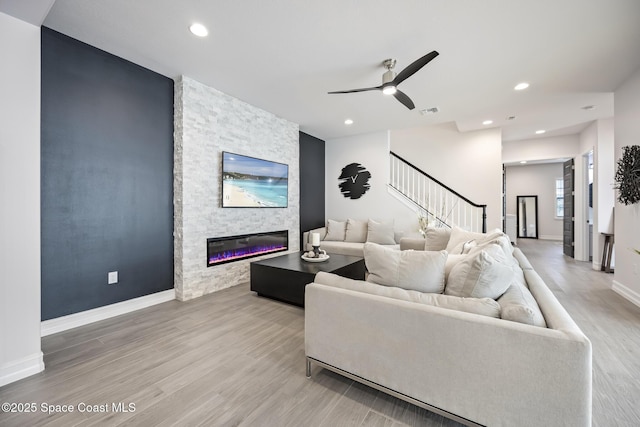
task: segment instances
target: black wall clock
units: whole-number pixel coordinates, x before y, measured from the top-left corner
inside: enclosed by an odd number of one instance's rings
[[[370,186],[369,181],[371,174],[365,167],[358,163],[351,163],[343,168],[338,179],[342,181],[339,185],[339,189],[345,198],[358,199],[369,190]]]

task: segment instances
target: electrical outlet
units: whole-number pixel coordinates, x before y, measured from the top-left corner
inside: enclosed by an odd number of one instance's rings
[[[108,283],[109,285],[118,283],[118,271],[113,271],[108,273]]]

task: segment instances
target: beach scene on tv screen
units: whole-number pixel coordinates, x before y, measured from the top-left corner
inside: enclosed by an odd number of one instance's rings
[[[288,165],[231,153],[223,152],[223,170],[222,174],[223,190],[223,207],[287,207],[288,189]]]

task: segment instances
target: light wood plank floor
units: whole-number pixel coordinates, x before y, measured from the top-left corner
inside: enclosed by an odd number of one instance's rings
[[[0,413],[0,426],[91,426],[95,425],[186,426],[457,426],[453,422],[316,367],[311,381],[305,378],[304,345],[304,313],[301,308],[258,297],[249,291],[248,285],[242,285],[184,303],[173,301],[69,331],[43,338],[46,371],[0,389],[0,402],[36,403],[39,411],[43,405],[75,405],[75,413],[23,414]],[[595,426],[639,426],[640,420],[640,309],[610,290],[613,275],[592,271],[590,264],[577,262],[562,256],[560,243],[521,240],[520,245],[536,269],[594,344],[594,379],[593,410]],[[109,406],[109,412],[77,412],[80,403]],[[112,403],[135,404],[135,411],[117,413],[111,408]]]

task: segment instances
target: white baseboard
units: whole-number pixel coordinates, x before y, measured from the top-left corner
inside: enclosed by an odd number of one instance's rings
[[[154,305],[173,300],[175,299],[175,289],[171,289],[165,291],[159,292],[125,301],[57,318],[44,321],[41,322],[41,335],[42,337],[109,318],[124,314]]]
[[[43,354],[41,351],[30,356],[25,357],[16,361],[0,366],[0,387],[38,373],[44,370]]]
[[[640,308],[640,293],[637,292],[631,289],[617,281],[613,279],[613,283],[612,290],[614,291]]]
[[[541,240],[546,240],[561,241],[563,240],[563,236],[553,235],[540,235],[539,238]]]

